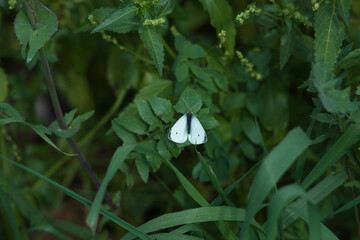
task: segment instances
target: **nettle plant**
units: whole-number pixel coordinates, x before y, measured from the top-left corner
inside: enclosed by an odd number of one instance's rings
[[[98,189],[94,200],[90,201],[77,193],[19,162],[8,159],[1,150],[1,158],[46,181],[77,201],[90,208],[86,221],[91,230],[50,221],[28,202],[20,202],[21,194],[9,181],[9,177],[0,168],[0,174],[4,176],[0,186],[0,198],[4,215],[12,229],[7,235],[20,240],[28,233],[20,231],[24,223],[16,222],[15,211],[32,220],[27,227],[48,232],[61,239],[69,238],[67,234],[74,235],[82,239],[106,238],[104,223],[111,222],[129,232],[120,239],[305,239],[338,239],[337,232],[326,226],[339,213],[355,211],[352,228],[360,227],[357,211],[359,184],[356,180],[360,165],[357,143],[360,138],[360,113],[357,101],[360,57],[358,28],[355,35],[350,22],[350,0],[325,1],[305,1],[285,0],[251,3],[244,12],[236,1],[217,0],[181,1],[171,0],[117,1],[118,6],[93,9],[83,19],[75,34],[86,34],[87,38],[101,38],[105,53],[110,55],[107,65],[108,84],[117,95],[114,105],[84,139],[107,133],[98,131],[112,118],[109,134],[115,134],[122,140],[112,157],[101,182],[74,138],[82,128],[82,124],[93,115],[94,110],[77,116],[76,108],[63,116],[48,58],[56,59],[56,47],[45,50],[45,44],[56,44],[62,40],[56,34],[58,30],[58,17],[38,0],[0,2],[2,7],[18,10],[14,23],[16,36],[22,46],[19,52],[29,69],[37,69],[44,74],[57,120],[48,126],[30,123],[9,103],[0,103],[0,125],[21,124],[28,126],[52,147],[64,154],[77,157],[82,166]],[[128,187],[135,187],[137,175],[147,184],[151,172],[155,177],[161,167],[176,177],[178,189],[174,192],[161,181],[181,211],[173,211],[157,217],[137,227],[118,217],[116,200],[106,189],[116,174],[122,174]],[[168,139],[168,132],[178,118],[190,110],[198,118],[207,134],[207,143],[195,147],[188,142],[177,144]],[[191,20],[197,14],[208,22],[209,31],[191,36]],[[199,161],[192,166],[192,179],[198,180],[195,186],[177,165],[194,158]],[[8,98],[6,73],[0,67],[0,101]],[[216,194],[211,202],[208,194],[197,189],[202,183],[209,183]],[[69,153],[57,145],[58,138],[66,139],[73,152]],[[74,104],[73,91],[64,94]],[[107,219],[98,225],[100,213]],[[32,214],[24,209],[27,203]],[[18,211],[9,206],[12,201]]]

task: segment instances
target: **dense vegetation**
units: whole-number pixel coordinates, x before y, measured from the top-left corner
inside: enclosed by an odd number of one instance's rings
[[[7,239],[199,239],[360,239],[360,223],[357,205],[360,201],[360,154],[359,150],[360,130],[360,1],[342,0],[256,0],[160,0],[78,1],[0,0],[0,239]],[[197,116],[207,133],[208,141],[203,145],[177,144],[168,139],[169,128],[188,110]]]

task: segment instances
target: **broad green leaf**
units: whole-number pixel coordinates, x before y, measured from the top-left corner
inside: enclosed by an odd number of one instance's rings
[[[340,61],[339,66],[339,68],[348,68],[353,67],[359,65],[360,65],[360,48],[359,48],[352,51]]]
[[[181,95],[178,102],[177,103],[174,107],[175,110],[180,113],[185,114],[189,109],[193,114],[197,114],[197,112],[201,109],[202,103],[201,98],[198,93],[194,90],[191,88],[189,87],[185,89]]]
[[[34,1],[35,6],[34,17],[37,25],[37,29],[32,32],[29,39],[29,49],[27,57],[27,62],[30,62],[40,48],[44,47],[45,44],[52,36],[58,29],[58,20],[55,14],[42,4],[39,0]]]
[[[244,221],[245,215],[246,214],[244,209],[232,207],[224,206],[220,206],[218,207],[204,207],[191,209],[165,214],[159,217],[155,218],[144,224],[138,227],[138,229],[146,233],[148,233],[180,225],[195,223],[207,222],[214,221]],[[129,233],[120,240],[130,240],[135,238],[135,236]]]
[[[340,48],[342,44],[342,40],[344,39],[344,33],[343,28],[337,17],[336,5],[321,4],[320,9],[316,11],[315,16],[315,62],[323,61],[327,69],[331,71],[334,67],[334,65],[339,54]]]
[[[280,52],[279,56],[280,60],[280,71],[284,67],[292,53],[295,43],[295,34],[292,27],[292,22],[290,21],[286,21],[286,24],[284,28],[284,31],[281,37],[280,42]]]
[[[261,144],[261,137],[258,132],[254,119],[252,119],[246,115],[244,115],[244,117],[242,119],[242,129],[245,134],[252,143],[259,145]]]
[[[360,137],[360,125],[352,124],[341,136],[329,149],[307,176],[304,180],[301,185],[305,188],[309,187],[313,183],[323,174],[335,163],[345,154],[348,149],[352,147],[355,143],[359,141]]]
[[[120,166],[134,147],[136,145],[125,145],[127,146],[122,146],[118,147],[112,158],[107,170],[105,176],[97,193],[93,203],[86,219],[86,223],[88,224],[91,229],[93,233],[95,233],[97,225],[99,212],[100,212],[101,206],[102,201],[108,184],[118,170]]]
[[[17,15],[14,23],[15,27],[15,33],[17,38],[22,46],[21,53],[22,56],[25,60],[26,55],[26,51],[29,40],[31,35],[33,31],[32,27],[30,23],[26,14],[26,12],[23,8],[23,10],[19,11]]]
[[[138,117],[134,115],[127,115],[126,114],[119,116],[115,121],[121,125],[123,127],[131,132],[142,135],[142,134],[146,134],[148,133],[147,130],[148,128],[146,124]]]
[[[111,120],[112,128],[120,139],[123,141],[124,145],[129,145],[136,144],[137,140],[135,135],[126,129],[122,126],[121,125],[117,120],[118,119]]]
[[[157,144],[157,149],[160,155],[165,159],[169,161],[171,160],[172,156],[169,150],[168,149],[168,145],[167,147],[166,141],[169,141],[167,140],[166,140],[164,135],[163,134]],[[155,172],[155,169],[154,170]]]
[[[136,15],[138,11],[138,8],[134,6],[130,6],[130,7],[121,8],[116,10],[107,18],[91,31],[91,33],[99,32],[102,31],[107,30],[119,33],[125,33],[135,29],[139,26],[135,18]]]
[[[63,192],[70,197],[76,200],[86,206],[91,206],[93,203],[87,199],[63,186],[54,181],[27,167],[17,162],[16,162],[4,157],[4,156],[0,155],[0,159],[1,158],[9,162],[31,174],[37,177],[42,179],[48,183],[54,186]],[[123,228],[132,233],[138,237],[143,240],[152,240],[151,238],[141,231],[127,222],[118,217],[110,212],[102,208],[101,207],[100,212],[101,214]]]
[[[152,58],[157,69],[160,75],[161,76],[162,76],[162,72],[164,59],[164,49],[162,39],[160,32],[156,27],[147,25],[145,27],[144,25],[140,25],[139,29],[139,33],[140,37],[144,44],[148,52]]]
[[[163,162],[162,157],[158,151],[158,146],[155,140],[146,140],[148,141],[143,141],[136,145],[135,150],[135,151],[143,154],[147,157],[146,158],[155,172],[159,169],[162,163]]]
[[[275,239],[278,226],[277,224],[282,210],[288,204],[290,200],[292,200],[297,197],[301,197],[307,200],[308,204],[312,204],[312,208],[307,208],[308,212],[309,218],[315,220],[312,226],[309,225],[310,235],[310,239],[316,240],[320,238],[320,218],[321,220],[320,214],[318,210],[314,205],[307,193],[298,185],[294,184],[283,187],[279,190],[272,198],[270,202],[268,210],[268,214],[267,239],[271,240]],[[312,236],[311,230],[312,231],[315,236]]]
[[[148,83],[145,87],[141,88],[139,92],[135,97],[135,100],[146,100],[153,97],[165,97],[171,94],[173,90],[173,82],[168,80],[156,80],[156,81]]]
[[[2,102],[6,99],[8,91],[8,84],[7,77],[3,69],[1,67],[0,70],[0,102]]]
[[[173,118],[174,112],[172,108],[172,106],[169,100],[163,98],[155,97],[150,99],[149,98],[149,102],[156,115],[158,116],[167,123],[171,121]]]
[[[135,100],[135,103],[137,107],[139,113],[141,117],[144,121],[150,125],[149,130],[150,131],[151,131],[158,127],[161,127],[161,121],[155,115],[151,109],[149,104],[147,101],[141,100]]]
[[[306,148],[310,146],[311,142],[303,131],[299,127],[290,131],[284,139],[266,156],[257,173],[253,182],[249,198],[246,219],[241,231],[240,238],[247,236],[248,228],[250,221],[261,207],[261,204],[269,193],[275,187],[277,182],[294,161],[295,161]]]
[[[196,64],[192,63],[189,63],[190,69],[193,74],[199,79],[203,81],[198,81],[200,85],[209,90],[212,92],[216,92],[216,88],[214,84],[213,80],[207,72],[201,67]]]
[[[207,70],[208,74],[210,74],[210,75],[216,84],[221,90],[226,91],[228,90],[228,79],[226,75],[215,70],[216,69],[210,68],[205,69]]]
[[[347,25],[349,25],[350,6],[350,4],[351,0],[337,0],[338,11],[341,16]]]
[[[219,124],[219,123],[210,112],[208,108],[203,108],[205,109],[201,109],[196,115],[204,128],[206,130],[212,129],[218,126]]]
[[[189,73],[189,67],[187,63],[185,62],[182,63],[176,67],[175,71],[175,75],[178,82],[183,82],[188,77]]]
[[[232,9],[227,0],[200,0],[201,3],[206,11],[209,13],[211,25],[215,27],[218,34],[222,30],[226,30],[226,40],[224,46],[229,55],[233,56],[234,52],[235,40],[236,32],[233,18]]]

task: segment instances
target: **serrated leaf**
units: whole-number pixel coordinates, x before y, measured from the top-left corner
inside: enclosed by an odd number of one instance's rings
[[[135,18],[136,15],[138,11],[138,8],[134,6],[130,6],[130,7],[121,8],[116,10],[107,18],[91,31],[91,33],[99,32],[102,31],[107,30],[119,33],[125,33],[135,29],[138,27],[138,23]]]
[[[347,25],[349,25],[350,6],[350,4],[351,0],[337,0],[338,11],[341,16]]]
[[[162,39],[162,37],[159,30],[155,27],[147,25],[146,26],[142,25],[140,25],[139,30],[139,35],[149,53],[152,58],[159,73],[161,77],[162,76],[162,72],[164,59],[164,49]]]
[[[205,70],[199,66],[193,63],[191,63],[189,64],[191,72],[198,78],[202,80],[198,82],[205,88],[213,92],[217,91],[216,90],[216,88],[213,82],[213,81]]]
[[[336,60],[339,54],[341,45],[344,38],[344,33],[343,28],[337,17],[336,12],[336,7],[332,5],[322,4],[319,10],[315,14],[315,62],[323,61],[328,70],[333,70]]]
[[[211,25],[215,27],[218,33],[222,30],[226,30],[226,40],[224,46],[229,55],[232,56],[234,52],[235,40],[236,33],[233,19],[232,8],[226,0],[200,0],[201,3],[206,11],[209,13]]]
[[[219,124],[219,122],[208,112],[210,112],[208,108],[203,108],[205,109],[201,109],[196,115],[204,128],[206,130],[212,129],[218,126]]]
[[[115,119],[117,123],[118,123],[123,127],[131,132],[141,135],[146,134],[147,132],[147,127],[146,125],[141,119],[134,115],[122,115]]]
[[[279,56],[280,66],[280,71],[284,67],[292,53],[294,46],[295,42],[294,37],[294,32],[292,28],[292,23],[291,21],[287,21],[286,23],[284,32],[281,37],[280,42],[280,52]]]
[[[180,113],[184,114],[189,110],[191,110],[192,113],[195,114],[201,109],[202,103],[201,99],[197,92],[189,87],[185,89],[181,95],[178,102],[177,103],[174,107],[175,110]]]
[[[2,68],[0,68],[0,102],[2,102],[6,99],[8,91],[8,87],[7,76]]]
[[[135,100],[135,103],[137,107],[139,114],[144,121],[150,125],[149,130],[150,131],[151,131],[158,127],[161,127],[161,121],[155,115],[151,109],[149,104],[147,101],[141,100]]]
[[[162,163],[161,155],[158,153],[157,148],[157,143],[153,140],[146,140],[148,141],[143,141],[138,144],[137,145],[135,149],[135,151],[136,151],[145,155],[147,157],[146,158],[152,167],[155,173],[158,170]]]
[[[39,1],[35,0],[35,8],[34,17],[37,24],[37,29],[31,33],[29,40],[29,49],[27,57],[27,62],[30,62],[40,48],[44,47],[45,44],[52,36],[58,29],[58,20],[55,14],[46,7]]]
[[[172,156],[167,147],[165,138],[163,135],[158,142],[157,145],[157,149],[160,155],[165,159],[169,161],[170,161]]]
[[[145,158],[141,155],[138,155],[135,159],[135,164],[139,174],[142,180],[146,183],[148,179],[149,173],[149,165]]]
[[[120,124],[115,118],[111,123],[112,123],[112,128],[120,139],[123,141],[124,145],[130,145],[135,144],[137,143],[136,136],[132,133],[126,129],[122,126]]]
[[[172,106],[169,100],[163,98],[155,97],[150,99],[149,98],[149,102],[156,115],[158,116],[167,123],[171,121],[173,117],[174,112],[172,108]]]
[[[135,97],[135,100],[146,100],[153,97],[164,97],[171,93],[173,89],[173,82],[168,80],[156,80],[156,81],[148,83],[145,87],[141,88],[139,92]]]
[[[341,60],[339,64],[339,68],[348,68],[353,67],[359,65],[360,65],[360,48],[359,48],[352,51]]]
[[[30,37],[30,36],[33,31],[32,27],[27,17],[25,10],[20,10],[17,15],[14,23],[15,27],[15,32],[16,36],[20,42],[20,43],[22,46],[21,53],[23,58],[25,59],[26,55],[26,48],[28,44]]]
[[[226,91],[228,90],[228,80],[225,74],[219,72],[213,68],[208,67],[206,70],[208,73],[212,78],[215,82],[216,84],[221,90]]]

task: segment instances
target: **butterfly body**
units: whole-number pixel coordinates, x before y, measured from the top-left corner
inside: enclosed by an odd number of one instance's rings
[[[180,118],[174,125],[171,129],[169,133],[168,138],[174,142],[179,143],[183,143],[187,141],[185,140],[189,140],[191,144],[192,144],[196,145],[205,143],[207,141],[207,137],[205,131],[197,117],[195,116],[189,111]]]

